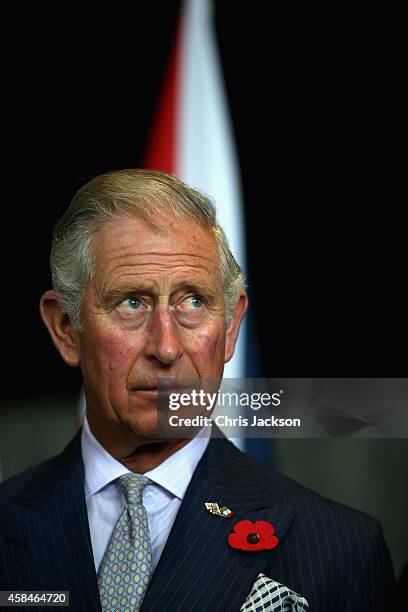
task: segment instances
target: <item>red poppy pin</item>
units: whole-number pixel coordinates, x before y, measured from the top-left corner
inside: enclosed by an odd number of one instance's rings
[[[234,532],[228,535],[228,543],[232,548],[247,551],[257,551],[275,548],[278,545],[279,539],[274,535],[275,529],[271,523],[261,520],[254,522],[247,520],[242,520],[235,524],[233,528]]]

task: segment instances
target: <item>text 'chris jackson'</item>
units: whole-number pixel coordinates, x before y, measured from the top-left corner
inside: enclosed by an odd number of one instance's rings
[[[229,417],[225,415],[218,415],[212,418],[200,415],[190,418],[180,417],[177,415],[171,415],[169,418],[169,424],[173,427],[204,427],[209,426],[213,423],[220,427],[301,427],[301,420],[298,418],[277,418],[273,416],[262,418],[253,415],[252,419],[241,417]]]

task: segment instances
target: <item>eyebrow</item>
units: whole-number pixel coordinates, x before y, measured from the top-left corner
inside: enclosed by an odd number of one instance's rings
[[[110,289],[104,293],[101,297],[101,303],[104,308],[108,310],[114,307],[119,300],[123,299],[127,296],[138,294],[144,294],[144,295],[153,293],[152,289],[148,288],[144,285],[133,284],[128,286],[122,286]]]
[[[101,303],[104,308],[109,309],[113,308],[118,301],[132,295],[155,295],[154,287],[153,284],[149,285],[136,283],[128,286],[121,286],[108,290],[101,298]],[[216,299],[217,295],[217,291],[215,287],[206,283],[196,283],[187,281],[185,282],[181,282],[171,291],[171,295],[180,291],[185,291],[195,293],[202,295],[212,301]]]

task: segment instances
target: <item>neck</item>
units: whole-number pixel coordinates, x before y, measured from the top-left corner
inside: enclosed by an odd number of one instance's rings
[[[115,457],[131,471],[138,473],[144,473],[155,468],[162,463],[169,457],[190,442],[190,439],[182,439],[180,440],[172,440],[170,445],[168,442],[155,442],[139,446],[134,452],[127,456],[123,457]]]
[[[191,438],[174,439],[166,440],[155,440],[138,437],[128,430],[124,431],[120,428],[114,427],[110,428],[108,434],[105,428],[101,428],[96,424],[87,419],[91,432],[99,443],[105,448],[105,450],[128,469],[133,472],[142,474],[157,467],[173,454],[190,442]]]

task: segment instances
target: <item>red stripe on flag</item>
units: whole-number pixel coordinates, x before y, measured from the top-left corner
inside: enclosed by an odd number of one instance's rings
[[[144,168],[172,173],[176,173],[177,137],[177,112],[179,100],[179,71],[180,27],[177,27],[167,69],[163,87],[160,95],[158,107],[154,121],[143,165]]]

